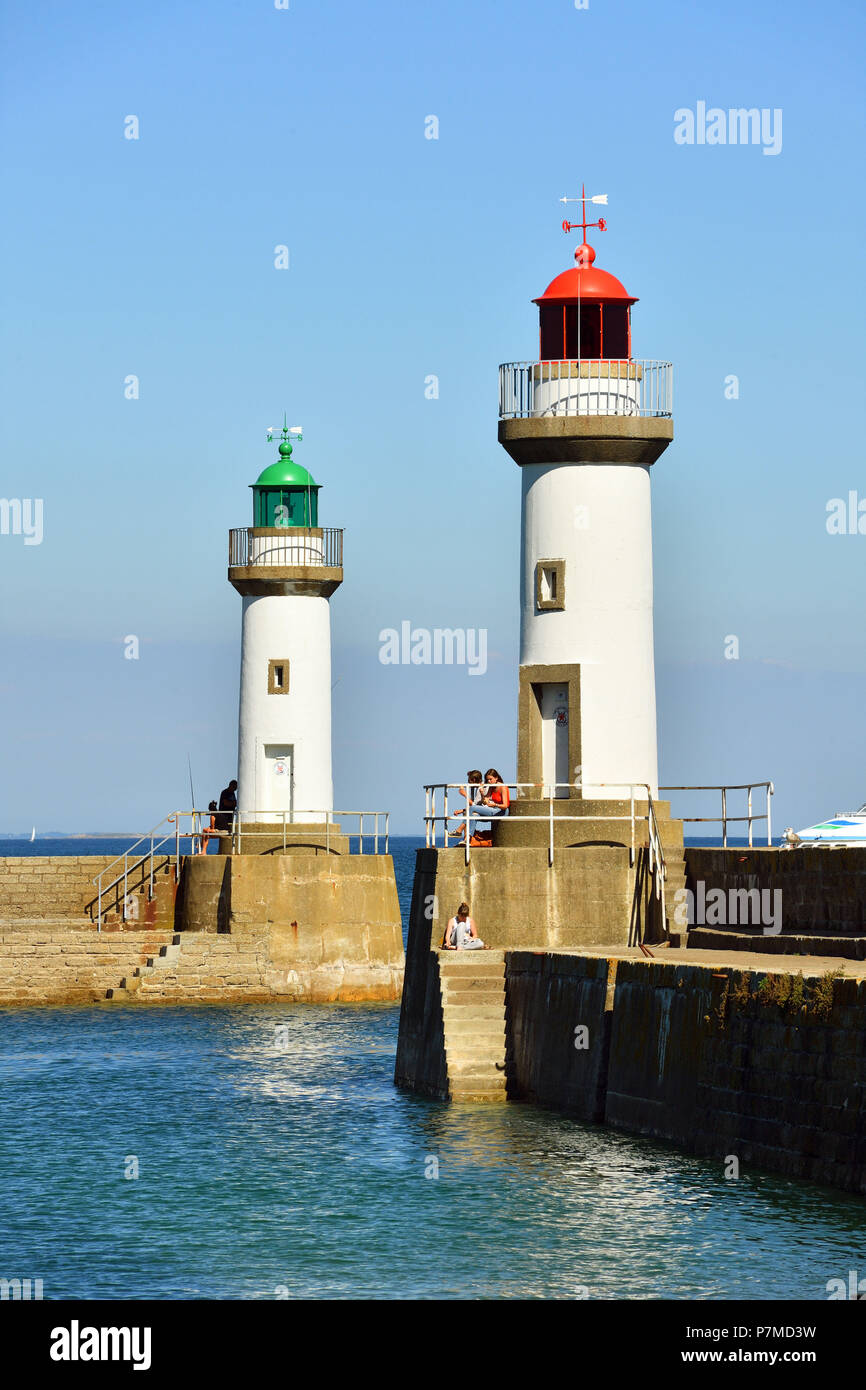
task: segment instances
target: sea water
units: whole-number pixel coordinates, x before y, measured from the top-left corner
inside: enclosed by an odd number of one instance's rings
[[[743,1167],[739,1179],[725,1179],[723,1159],[699,1160],[666,1146],[519,1104],[444,1104],[400,1091],[392,1083],[399,1005],[265,1006],[0,1010],[0,1278],[42,1279],[45,1298],[524,1298],[827,1299],[827,1282],[866,1269],[862,1199]],[[406,915],[416,840],[392,844]]]

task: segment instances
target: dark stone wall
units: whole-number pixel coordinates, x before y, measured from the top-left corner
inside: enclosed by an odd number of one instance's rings
[[[400,1086],[442,1099],[448,1098],[448,1080],[438,959],[438,955],[431,947],[432,936],[437,932],[440,938],[445,928],[431,927],[432,917],[428,910],[436,891],[437,851],[418,850],[410,915],[394,1081]]]
[[[784,851],[776,849],[720,849],[686,848],[684,852],[688,886],[694,890],[697,880],[703,880],[707,891],[713,888],[738,889],[781,890],[781,935],[866,934],[866,848],[855,847],[837,850],[822,847]]]
[[[582,1120],[603,1119],[611,1013],[608,1003],[616,976],[617,962],[602,959],[534,952],[510,952],[506,954],[506,1044],[508,1096],[562,1109]]]
[[[866,979],[821,977],[804,963],[803,975],[646,961],[618,961],[614,978],[604,959],[516,953],[506,955],[507,1026],[509,1041],[509,1094],[640,1134],[672,1141],[689,1151],[752,1165],[866,1194]],[[575,1025],[585,1021],[590,1027],[590,1050],[580,1055],[568,1041]]]

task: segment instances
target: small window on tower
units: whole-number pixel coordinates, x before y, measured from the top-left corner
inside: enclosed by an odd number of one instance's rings
[[[565,560],[540,560],[536,566],[536,606],[539,611],[548,611],[563,610],[565,606]]]
[[[289,692],[289,672],[290,668],[288,659],[278,659],[269,661],[268,672],[268,694],[285,694]]]

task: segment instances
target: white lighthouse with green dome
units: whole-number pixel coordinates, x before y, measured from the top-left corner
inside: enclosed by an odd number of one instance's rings
[[[265,469],[253,485],[253,526],[231,530],[228,578],[243,599],[238,752],[238,810],[241,821],[271,823],[283,820],[321,823],[332,810],[330,597],[342,581],[342,531],[318,526],[318,495],[320,488],[307,469],[292,460],[292,436],[299,440],[301,431],[283,426],[278,459]]]

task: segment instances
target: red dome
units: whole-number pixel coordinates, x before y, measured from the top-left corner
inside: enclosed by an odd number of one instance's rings
[[[632,304],[638,301],[629,295],[620,281],[609,273],[594,266],[595,251],[585,243],[575,251],[576,266],[560,274],[550,283],[542,296],[532,302],[538,304],[549,302],[567,303],[580,301],[609,301]]]

